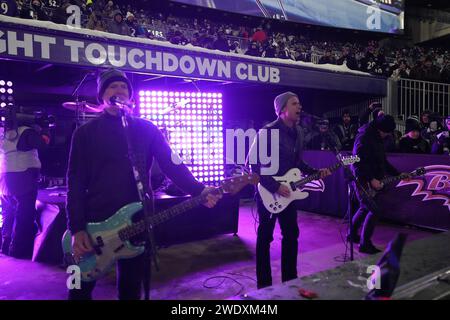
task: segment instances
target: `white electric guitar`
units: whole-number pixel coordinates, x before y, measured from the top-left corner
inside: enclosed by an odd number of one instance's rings
[[[318,173],[305,177],[298,168],[292,168],[284,176],[273,176],[275,180],[288,187],[290,191],[290,197],[284,197],[276,193],[272,193],[262,186],[260,182],[258,185],[258,190],[265,207],[270,213],[275,214],[279,213],[285,209],[292,201],[306,199],[310,193],[304,191],[307,184],[315,180],[319,180],[320,174]],[[344,157],[336,164],[328,168],[332,173],[343,166],[348,166],[360,161],[359,156],[347,156],[349,157]]]

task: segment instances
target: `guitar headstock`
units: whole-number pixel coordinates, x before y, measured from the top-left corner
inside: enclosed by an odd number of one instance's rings
[[[239,176],[232,177],[224,180],[221,182],[221,186],[224,192],[234,194],[238,192],[244,188],[246,186],[250,184],[255,185],[259,183],[259,177],[257,174],[253,173],[251,174],[247,174]]]
[[[422,176],[426,174],[426,169],[424,167],[420,167],[410,173],[402,173],[399,177],[403,179],[411,178],[416,177]]]
[[[425,175],[426,171],[427,170],[423,167],[421,167],[419,168],[414,171],[413,171],[412,175],[415,176],[421,176]]]
[[[342,164],[346,166],[351,165],[355,163],[360,161],[360,159],[358,155],[353,155],[349,156],[343,157],[341,159]]]

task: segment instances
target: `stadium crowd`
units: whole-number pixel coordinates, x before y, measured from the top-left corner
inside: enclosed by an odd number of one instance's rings
[[[146,38],[169,42],[176,45],[190,45],[210,49],[261,57],[285,59],[323,64],[345,65],[350,69],[364,71],[378,76],[415,79],[426,81],[450,83],[450,54],[443,49],[433,49],[416,46],[401,48],[391,48],[378,40],[364,41],[340,39],[335,37],[332,42],[323,34],[282,29],[275,20],[241,21],[200,18],[188,15],[150,11],[146,7],[148,0],[133,2],[125,0],[0,0],[9,3],[7,11],[3,5],[0,13],[27,19],[34,19],[65,24],[69,15],[65,10],[71,5],[75,5],[82,9],[82,27],[94,30],[108,32],[126,36]],[[405,121],[405,133],[397,131],[386,141],[387,151],[394,152],[449,154],[449,143],[450,117],[446,117],[425,110],[420,116],[412,116]],[[304,124],[307,148],[321,150],[338,149],[351,150],[358,128],[375,118],[382,112],[381,105],[373,104],[354,122],[348,111],[344,111],[341,120],[333,127],[326,118]]]
[[[50,21],[61,24],[65,24],[69,15],[66,10],[69,5],[78,5],[82,10],[82,26],[89,29],[108,32],[127,36],[140,37],[169,42],[178,45],[191,45],[209,49],[261,57],[285,59],[323,64],[346,65],[349,69],[358,70],[385,77],[416,79],[426,81],[450,83],[450,53],[442,49],[433,49],[416,46],[400,48],[392,48],[377,40],[363,41],[336,38],[328,39],[326,35],[318,35],[301,29],[283,28],[274,20],[247,21],[228,19],[208,19],[175,13],[166,13],[145,9],[148,1],[133,2],[124,0],[0,0],[9,4],[8,10],[0,13],[23,18]]]
[[[396,130],[390,135],[385,138],[385,148],[389,152],[424,154],[450,154],[450,116],[445,117],[425,109],[420,115],[410,116],[404,123],[404,132]],[[313,150],[342,150],[351,151],[358,130],[369,122],[384,113],[381,103],[371,103],[371,105],[359,115],[358,119],[352,119],[350,112],[347,110],[343,110],[341,119],[332,126],[328,119],[322,119],[318,118],[313,121],[307,117],[304,117],[301,125],[304,130],[306,147]]]

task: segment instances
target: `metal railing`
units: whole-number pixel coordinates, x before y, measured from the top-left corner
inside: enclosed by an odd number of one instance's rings
[[[443,116],[446,116],[450,114],[450,84],[407,79],[402,79],[396,81],[397,93],[397,97],[391,97],[394,107],[396,104],[396,114],[401,116],[405,119],[412,115],[420,115],[421,111],[428,110],[438,113]]]
[[[321,54],[313,53],[311,55],[311,62],[315,64],[318,64],[320,59],[322,56]]]
[[[404,121],[409,117],[413,115],[419,116],[425,110],[429,110],[432,112],[437,113],[444,117],[450,115],[450,84],[441,83],[407,79],[393,80],[395,79],[388,79],[387,84],[387,93],[386,97],[382,97],[374,98],[358,103],[324,113],[324,117],[331,118],[339,118],[344,109],[348,109],[352,116],[357,116],[359,113],[367,108],[369,104],[376,101],[382,104],[385,113],[392,115],[396,120],[398,130],[404,132]]]
[[[350,105],[334,110],[324,113],[324,115],[323,116],[329,119],[334,118],[340,118],[342,115],[343,110],[347,110],[349,111],[351,116],[359,116],[362,111],[367,110],[368,106],[372,103],[374,102],[378,102],[382,104],[384,109],[386,105],[386,97],[375,97],[359,103]]]

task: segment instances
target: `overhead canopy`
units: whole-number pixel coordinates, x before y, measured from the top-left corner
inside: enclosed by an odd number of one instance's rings
[[[183,47],[165,42],[117,35],[104,32],[82,29],[46,22],[0,16],[0,59],[9,59],[77,66],[102,68],[113,67],[119,68],[123,71],[198,79],[204,79],[231,82],[243,82],[340,91],[361,93],[384,97],[386,93],[386,80],[357,71],[351,70],[345,66],[323,65],[287,60],[254,57],[205,49],[188,45]]]

